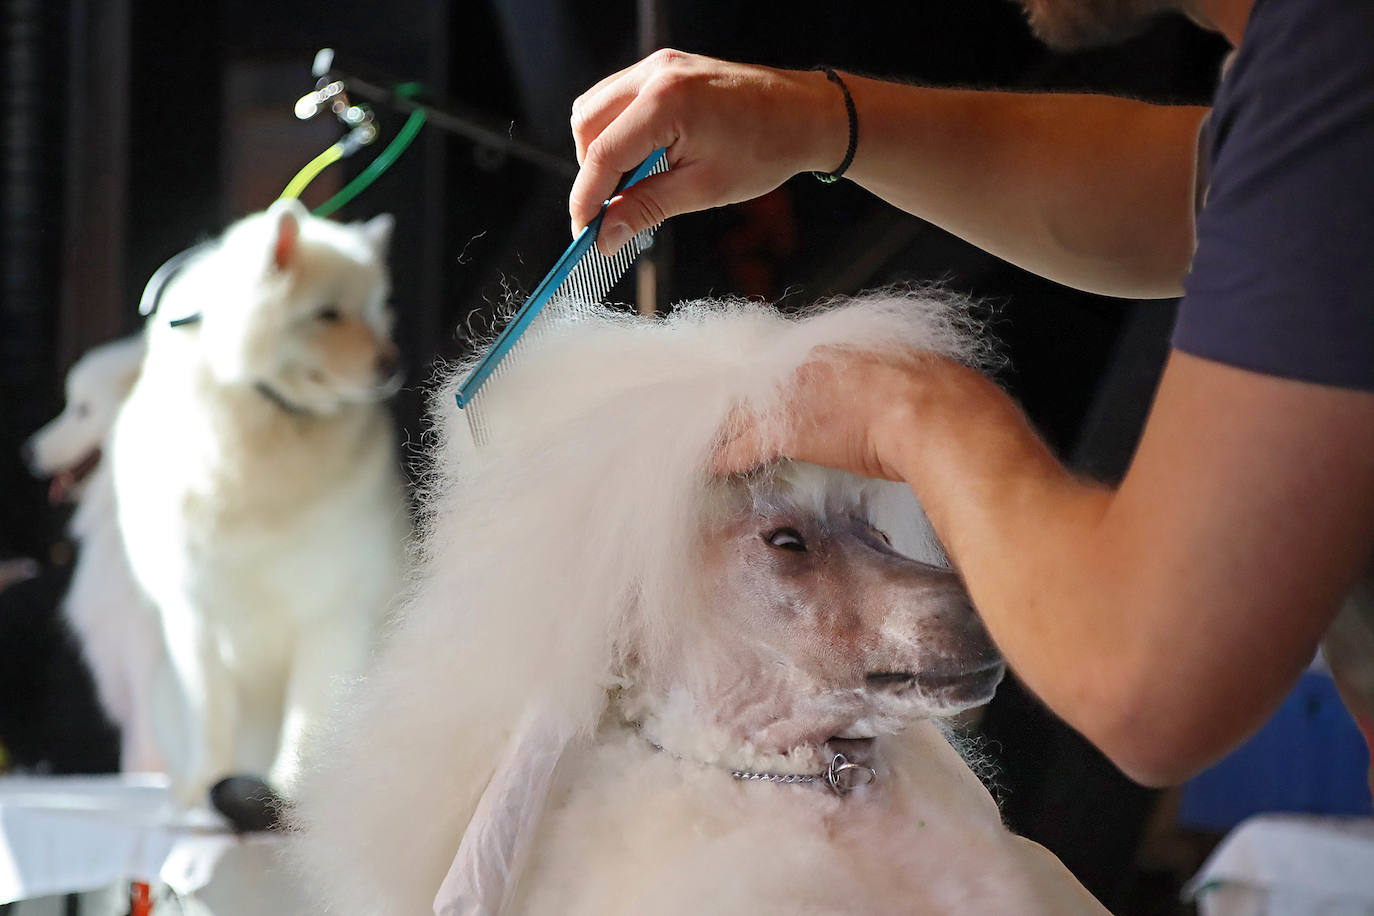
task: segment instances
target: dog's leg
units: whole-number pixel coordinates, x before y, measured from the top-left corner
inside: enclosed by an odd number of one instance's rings
[[[127,772],[168,772],[168,758],[160,745],[155,727],[155,717],[162,711],[157,708],[156,686],[168,663],[162,633],[149,609],[134,603],[125,608],[130,634],[124,658],[125,669],[131,695],[131,711],[122,736],[121,768]],[[140,599],[136,596],[130,596],[136,602]]]
[[[249,683],[240,683],[237,739],[235,749],[235,772],[253,775],[262,779],[268,779],[277,755],[282,731],[284,694],[286,689],[287,665],[292,653],[284,649],[282,663],[270,673],[264,672]]]
[[[213,634],[203,619],[204,609],[194,609],[188,604],[162,608],[162,619],[168,654],[185,703],[187,760],[184,772],[173,774],[173,795],[184,806],[205,805],[209,787],[232,768],[236,706],[233,685]]]
[[[361,672],[370,649],[372,632],[370,622],[330,619],[317,626],[300,641],[293,658],[287,692],[281,742],[269,781],[288,796],[294,789],[302,743],[323,721],[344,682]]]

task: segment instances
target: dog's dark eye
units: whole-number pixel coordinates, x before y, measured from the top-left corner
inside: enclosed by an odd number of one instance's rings
[[[318,310],[316,314],[316,318],[321,321],[327,323],[336,323],[342,319],[342,315],[339,309],[334,306],[325,306]]]
[[[893,545],[890,538],[886,532],[876,528],[870,528],[883,542],[889,546]]]
[[[780,549],[796,552],[804,552],[808,549],[805,540],[795,528],[783,527],[765,535],[764,539],[770,546]]]

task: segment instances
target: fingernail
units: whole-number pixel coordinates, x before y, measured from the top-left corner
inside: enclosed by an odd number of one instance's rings
[[[598,246],[604,255],[609,256],[619,251],[629,239],[632,233],[628,225],[621,223],[603,224],[598,237]]]

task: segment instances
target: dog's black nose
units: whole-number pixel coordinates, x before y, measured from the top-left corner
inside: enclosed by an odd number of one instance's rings
[[[885,671],[881,672],[874,672],[866,674],[865,679],[867,686],[874,689],[898,690],[910,685],[915,679],[914,673],[908,672],[896,672]]]
[[[379,351],[376,362],[376,372],[379,377],[388,379],[397,373],[401,365],[400,353],[395,346],[389,346]]]

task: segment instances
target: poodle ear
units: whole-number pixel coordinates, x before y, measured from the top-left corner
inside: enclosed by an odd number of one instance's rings
[[[297,198],[282,198],[273,203],[267,211],[269,223],[273,228],[272,234],[272,265],[279,270],[286,270],[294,264],[299,251],[301,224],[308,215],[308,211]]]
[[[362,224],[363,232],[379,256],[384,258],[388,253],[395,222],[393,215],[386,213],[376,216]]]
[[[574,735],[565,718],[546,710],[530,710],[513,734],[470,818],[452,863],[433,903],[435,916],[496,916],[508,910],[549,796],[556,768]]]

